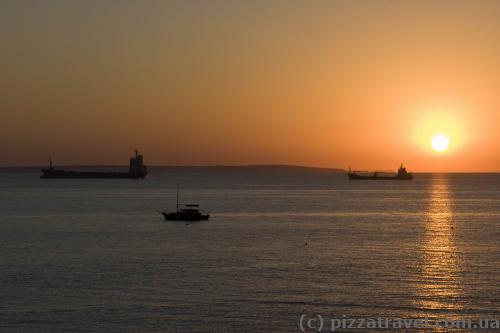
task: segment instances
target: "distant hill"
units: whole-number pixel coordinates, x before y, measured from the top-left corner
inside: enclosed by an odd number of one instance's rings
[[[345,172],[345,170],[338,168],[325,168],[304,166],[288,165],[245,165],[233,166],[218,165],[214,166],[150,166],[150,170],[180,171],[182,169],[190,170],[192,171],[197,170],[210,171],[208,170],[219,171],[239,171],[290,171],[305,172],[309,171],[314,172]]]
[[[298,172],[296,173],[313,172],[327,173],[338,172],[345,172],[345,170],[340,168],[325,168],[304,166],[288,165],[251,165],[229,166],[222,165],[210,166],[148,166],[149,172],[166,172],[173,171],[180,172],[185,171],[192,172],[203,171],[222,172],[226,171],[237,172],[284,172],[289,173]],[[74,165],[62,166],[56,165],[55,168],[61,169],[82,171],[86,170],[109,171],[122,170],[120,171],[128,170],[128,166],[92,165],[87,165],[83,166],[79,165]],[[17,167],[0,167],[0,172],[38,172],[41,167],[33,166],[26,167],[22,166]]]

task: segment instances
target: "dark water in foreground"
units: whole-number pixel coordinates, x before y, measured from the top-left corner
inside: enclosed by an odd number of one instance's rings
[[[287,173],[221,173],[195,170],[162,172],[150,175],[143,181],[119,180],[40,180],[37,173],[0,173],[0,332],[176,332],[299,331],[299,316],[320,314],[327,318],[375,318],[379,317],[424,318],[500,318],[500,174],[419,175],[411,182],[348,181],[345,175],[321,172]],[[184,201],[198,202],[212,213],[211,221],[188,224],[164,221],[155,211],[160,208],[175,208],[175,185],[182,183]]]

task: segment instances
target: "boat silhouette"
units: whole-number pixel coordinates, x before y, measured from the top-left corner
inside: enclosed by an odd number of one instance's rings
[[[172,221],[195,221],[208,220],[210,217],[210,215],[199,210],[199,204],[183,204],[179,203],[179,185],[177,185],[176,206],[176,211],[174,212],[160,211],[158,212],[164,216],[165,220]]]
[[[108,179],[144,179],[148,172],[146,167],[143,163],[143,156],[138,154],[138,150],[135,150],[135,156],[130,158],[129,168],[129,172],[109,172],[87,171],[67,171],[59,169],[54,169],[51,157],[49,163],[49,168],[41,168],[42,174],[40,178],[56,179],[65,178],[89,179],[93,178]]]
[[[364,171],[351,171],[351,168],[349,168],[348,176],[350,180],[413,180],[413,173],[407,171],[401,162],[401,165],[396,174],[380,171],[376,171],[372,173]]]

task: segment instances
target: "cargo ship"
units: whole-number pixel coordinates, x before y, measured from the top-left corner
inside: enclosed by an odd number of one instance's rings
[[[410,172],[407,172],[406,168],[401,164],[400,168],[398,169],[397,173],[393,173],[378,171],[373,172],[359,171],[351,171],[351,168],[349,168],[348,176],[350,180],[412,180],[414,175]]]
[[[94,178],[105,179],[143,179],[147,174],[147,167],[143,163],[143,156],[138,154],[137,149],[135,152],[135,156],[131,157],[128,172],[110,172],[88,171],[67,171],[53,168],[52,159],[50,159],[49,168],[41,168],[42,174],[39,178],[49,178],[53,179],[68,178],[75,178],[79,179],[86,178],[90,179]]]

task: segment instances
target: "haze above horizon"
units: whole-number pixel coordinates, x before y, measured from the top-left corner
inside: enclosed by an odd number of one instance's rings
[[[0,139],[4,144],[0,166],[25,165],[45,165],[50,153],[60,165],[107,164],[125,165],[136,147],[143,153],[146,165],[251,165],[274,164],[303,165],[332,168],[381,169],[395,170],[402,161],[412,171],[484,172],[500,171],[500,94],[500,20],[500,2],[488,1],[463,2],[449,1],[419,2],[368,1],[348,2],[324,1],[246,1],[156,1],[140,2],[91,0],[78,2],[56,1],[3,1],[0,5],[0,35],[3,43],[0,109],[3,117]]]

